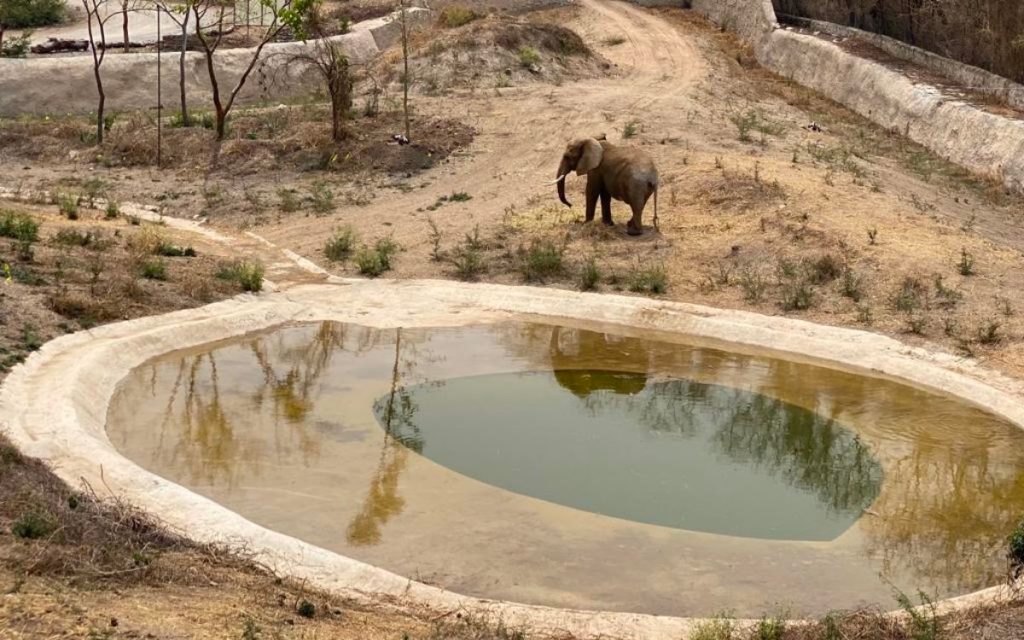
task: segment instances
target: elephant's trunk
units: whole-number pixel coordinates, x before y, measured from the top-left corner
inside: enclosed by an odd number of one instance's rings
[[[557,189],[559,200],[568,207],[572,207],[571,203],[567,200],[565,193],[565,184],[567,176],[571,169],[567,159],[563,159],[559,166],[558,172]]]

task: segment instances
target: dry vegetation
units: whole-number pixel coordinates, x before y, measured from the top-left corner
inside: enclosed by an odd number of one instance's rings
[[[446,2],[437,25],[414,39],[414,145],[397,145],[397,53],[364,72],[346,141],[331,144],[328,109],[318,103],[238,110],[231,117],[228,139],[218,147],[200,114],[200,127],[165,130],[166,169],[152,171],[154,126],[149,115],[118,115],[102,148],[93,147],[88,119],[32,118],[0,121],[0,167],[22,167],[25,184],[63,191],[66,203],[11,207],[11,216],[29,215],[40,223],[38,238],[27,244],[12,229],[0,254],[10,270],[3,327],[5,370],[52,336],[96,323],[191,306],[238,292],[246,278],[197,246],[198,256],[159,255],[166,244],[185,250],[190,239],[77,204],[99,188],[62,177],[96,169],[109,180],[102,190],[128,200],[153,179],[156,202],[180,216],[203,216],[232,230],[252,227],[341,274],[404,277],[441,277],[655,296],[863,328],[972,357],[1011,374],[1024,375],[1024,287],[1022,201],[818,96],[757,68],[748,49],[691,14],[665,9],[659,14],[696,42],[712,73],[689,98],[656,115],[604,111],[598,115],[611,138],[647,147],[662,166],[661,229],[634,240],[617,228],[580,224],[581,212],[557,205],[553,189],[535,190],[503,162],[510,128],[537,127],[518,149],[541,147],[553,170],[568,118],[544,130],[530,112],[577,114],[574,94],[554,95],[564,82],[586,80],[624,82],[613,68],[625,38],[589,24],[583,37],[563,26],[579,18],[573,9],[524,16],[488,15],[476,4]],[[430,620],[383,607],[368,609],[281,580],[232,553],[190,544],[116,502],[96,502],[92,489],[74,492],[0,441],[0,511],[0,587],[9,592],[0,605],[10,636],[269,638],[521,638],[498,623],[452,617]],[[1017,603],[940,620],[928,615],[900,623],[874,612],[844,613],[805,627],[770,619],[742,631],[724,619],[697,631],[692,640],[764,639],[981,640],[1024,636],[1024,608]],[[384,13],[380,0],[353,0],[336,10],[354,21]],[[466,169],[468,153],[495,160],[483,170]],[[24,523],[44,536],[17,536],[8,532]],[[314,606],[312,620],[298,614],[303,600]],[[917,20],[915,38],[932,32]],[[813,120],[822,132],[802,128]],[[69,220],[72,200],[79,219]]]
[[[893,37],[953,59],[989,70],[1018,82],[1024,82],[1024,5],[1017,0],[773,0],[777,10],[786,14],[838,23]]]

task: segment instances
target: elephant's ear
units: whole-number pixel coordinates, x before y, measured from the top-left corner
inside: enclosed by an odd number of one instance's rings
[[[583,144],[583,152],[576,168],[577,175],[582,176],[597,168],[602,162],[604,150],[600,143],[595,139],[588,139]]]

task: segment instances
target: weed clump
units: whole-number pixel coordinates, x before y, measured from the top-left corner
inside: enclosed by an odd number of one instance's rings
[[[472,10],[460,5],[453,5],[444,8],[441,12],[439,18],[440,23],[446,27],[451,28],[455,28],[463,26],[481,17]]]
[[[482,250],[483,245],[479,237],[479,231],[477,227],[472,235],[467,233],[463,242],[453,249],[449,260],[455,269],[455,274],[460,280],[467,281],[475,280],[485,269]],[[435,243],[435,256],[439,250]]]
[[[540,63],[541,59],[540,53],[534,48],[527,45],[523,45],[518,49],[517,54],[521,66],[527,68],[534,67]]]
[[[49,536],[55,531],[57,527],[53,520],[46,516],[32,511],[23,514],[14,521],[11,527],[11,532],[15,537],[26,540],[31,540],[40,539]]]
[[[901,312],[912,313],[927,305],[927,289],[919,279],[909,276],[903,280],[893,297],[893,305],[896,310]]]
[[[70,220],[77,220],[79,217],[78,209],[79,201],[77,197],[66,194],[60,194],[58,197],[58,207],[60,214]]]
[[[354,260],[360,273],[370,277],[376,277],[392,269],[392,260],[401,247],[390,238],[381,238],[371,247],[363,244],[355,254]]]
[[[29,215],[23,213],[5,210],[0,213],[0,236],[14,239],[20,242],[34,242],[38,240],[39,223]]]
[[[332,262],[340,262],[346,260],[351,254],[354,248],[357,238],[355,233],[351,226],[346,227],[336,230],[326,243],[324,250],[325,257]]]
[[[142,277],[146,279],[164,281],[168,279],[166,265],[164,261],[160,259],[146,260],[140,268],[140,273]]]
[[[314,604],[307,600],[303,599],[297,606],[297,612],[300,616],[311,619],[316,615],[316,608]]]
[[[592,255],[583,264],[580,271],[578,284],[581,291],[592,291],[596,289],[601,277],[601,274],[595,259]]]
[[[245,292],[257,292],[262,291],[264,271],[263,265],[257,262],[245,260],[241,260],[222,265],[217,274],[218,279],[234,282]]]
[[[524,279],[528,282],[537,282],[562,274],[564,270],[564,247],[559,246],[550,240],[534,240],[528,248],[520,248],[520,256],[521,260],[520,269]]]
[[[668,288],[668,283],[667,274],[663,265],[654,265],[643,267],[637,266],[628,273],[626,279],[627,287],[631,292],[640,293],[663,294],[667,292]]]

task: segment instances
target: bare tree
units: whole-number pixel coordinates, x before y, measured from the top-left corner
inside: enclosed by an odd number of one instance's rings
[[[160,0],[158,7],[165,12],[178,27],[181,35],[181,45],[179,57],[179,81],[180,109],[182,126],[190,126],[190,118],[188,113],[185,66],[189,35],[189,26],[192,10],[193,0],[183,0],[176,2],[168,2],[164,0]]]
[[[129,15],[129,7],[131,0],[121,0],[123,48],[125,54],[130,53]]]
[[[250,57],[240,77],[226,99],[222,96],[217,74],[215,55],[222,42],[226,31],[225,18],[227,3],[222,0],[193,0],[191,6],[195,24],[196,34],[205,55],[215,111],[217,140],[225,138],[227,116],[260,58],[265,46],[279,35],[285,27],[301,33],[304,19],[316,0],[259,0],[261,8],[265,9],[270,18],[269,24],[262,27],[264,30],[256,47],[252,48]],[[204,25],[213,26],[213,30],[204,32]]]
[[[344,123],[352,106],[353,98],[353,82],[350,63],[339,43],[331,40],[322,15],[318,6],[312,8],[306,21],[305,29],[312,38],[312,42],[308,45],[311,49],[311,53],[302,53],[291,57],[290,62],[294,62],[307,64],[317,71],[326,85],[331,102],[332,124],[332,139],[336,142],[343,140],[346,136]]]
[[[117,14],[111,13],[105,16],[101,14],[106,5],[107,0],[81,0],[86,13],[86,18],[90,51],[92,56],[94,76],[98,94],[96,130],[96,138],[97,144],[102,144],[104,131],[104,115],[106,96],[102,80],[101,69],[107,48],[106,41],[105,21]]]
[[[407,141],[411,141],[411,137],[409,107],[409,89],[410,85],[409,64],[409,32],[407,8],[407,0],[400,0],[400,16],[402,36],[403,61],[404,65],[402,78],[403,90],[403,113],[404,119],[405,137]]]

